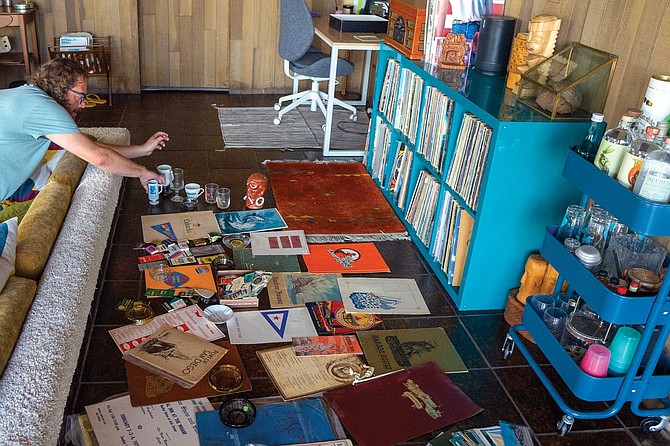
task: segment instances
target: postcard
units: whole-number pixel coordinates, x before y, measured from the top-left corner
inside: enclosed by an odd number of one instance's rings
[[[206,238],[210,232],[219,233],[220,230],[215,217],[211,210],[181,213],[165,214],[145,215],[141,216],[143,239],[144,243],[150,243],[167,239],[175,241],[180,240],[192,240],[200,238]]]
[[[203,398],[138,407],[131,407],[130,397],[126,395],[118,398],[87,406],[85,408],[99,444],[105,446],[129,444],[148,445],[199,446],[198,430],[196,426],[196,413],[212,411],[213,407],[207,398]]]
[[[287,401],[327,390],[334,389],[349,385],[354,381],[356,375],[363,376],[368,368],[356,355],[329,356],[296,356],[292,346],[287,346],[257,351],[256,353],[282,397]]]
[[[264,209],[233,212],[227,212],[214,214],[221,232],[225,234],[246,233],[282,229],[288,226],[275,207],[270,209]]]
[[[374,272],[390,272],[389,268],[373,243],[353,243],[351,244],[313,244],[309,246],[310,250],[310,255],[303,255],[303,259],[309,272],[314,273],[347,273],[352,274]]]
[[[292,339],[294,351],[297,356],[306,356],[319,355],[324,356],[333,355],[356,354],[363,354],[361,347],[355,335],[343,335],[341,336],[326,336],[304,337],[296,337]]]
[[[283,231],[261,232],[251,233],[250,238],[252,250],[254,256],[269,255],[292,255],[309,254],[309,250],[304,231],[300,230],[292,230],[290,231]]]
[[[363,312],[371,314],[431,314],[414,279],[359,278],[338,278],[338,283],[345,309],[349,313]]]
[[[339,287],[337,283],[338,274],[285,273],[273,274],[267,287],[270,301],[271,308],[301,307],[308,302],[316,302],[333,300],[337,301],[341,301],[341,297]]]
[[[316,336],[317,334],[311,321],[308,310],[304,308],[295,308],[259,311],[235,312],[233,318],[226,322],[231,344],[240,344],[269,343],[280,342],[291,342],[292,337],[311,336]]]

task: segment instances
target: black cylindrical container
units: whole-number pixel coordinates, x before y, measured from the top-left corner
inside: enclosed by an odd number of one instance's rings
[[[516,25],[516,18],[505,16],[498,16],[488,15],[483,17],[481,23],[475,57],[474,68],[485,74],[496,75],[505,73],[510,53]]]

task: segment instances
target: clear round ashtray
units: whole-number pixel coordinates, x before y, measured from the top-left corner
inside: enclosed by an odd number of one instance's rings
[[[216,324],[221,324],[226,322],[233,317],[233,310],[229,307],[225,305],[220,305],[211,305],[205,308],[203,312],[204,317],[209,321]]]
[[[222,241],[226,247],[230,249],[247,247],[250,243],[250,237],[246,234],[230,234],[223,237]]]

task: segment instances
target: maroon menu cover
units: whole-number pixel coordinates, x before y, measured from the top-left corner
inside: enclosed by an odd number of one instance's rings
[[[455,385],[435,363],[430,362],[419,366],[393,373],[326,393],[325,398],[338,416],[343,425],[360,446],[390,446],[456,423],[479,413],[482,409]]]

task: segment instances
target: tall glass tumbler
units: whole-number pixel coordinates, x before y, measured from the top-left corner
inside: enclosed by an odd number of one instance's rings
[[[184,175],[183,177],[184,172],[182,168],[175,168],[172,170],[173,174],[171,189],[175,191],[174,195],[171,199],[171,201],[178,203],[183,202],[183,197],[180,196],[179,193],[184,187]]]
[[[579,205],[570,205],[567,209],[557,234],[557,238],[562,244],[566,238],[575,238],[578,236],[579,232],[582,227],[586,213],[583,207]]]
[[[604,254],[607,238],[610,223],[610,219],[609,215],[599,214],[593,214],[590,219],[585,233],[581,241],[583,245],[591,245],[595,247],[602,256]]]

